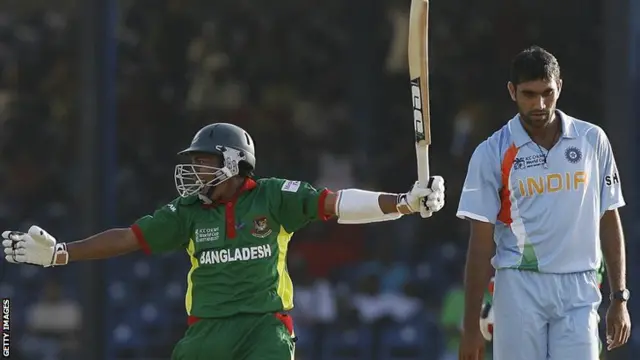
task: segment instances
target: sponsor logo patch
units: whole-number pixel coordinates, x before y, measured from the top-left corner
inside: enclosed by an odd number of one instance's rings
[[[293,181],[287,180],[283,185],[281,190],[283,191],[290,192],[297,192],[301,184],[301,182],[299,181]]]

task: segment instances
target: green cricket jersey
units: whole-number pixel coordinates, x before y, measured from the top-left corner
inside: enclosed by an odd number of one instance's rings
[[[287,271],[286,258],[288,244],[294,232],[302,228],[312,221],[328,219],[324,213],[324,200],[329,191],[325,189],[321,191],[314,189],[309,183],[273,178],[256,180],[248,179],[233,199],[226,203],[207,205],[202,203],[197,196],[177,199],[159,209],[153,215],[143,216],[131,226],[146,253],[160,253],[184,248],[190,257],[191,268],[187,276],[186,311],[190,316],[198,318],[215,318],[226,317],[241,313],[264,313],[290,310],[293,306],[293,286]]]

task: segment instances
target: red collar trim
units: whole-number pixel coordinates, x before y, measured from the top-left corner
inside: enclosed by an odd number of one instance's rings
[[[215,203],[209,204],[202,204],[203,207],[208,208],[214,207],[218,205],[222,205],[231,203],[235,204],[240,195],[257,187],[256,181],[250,178],[246,178],[242,185],[230,199],[225,201],[220,200]]]

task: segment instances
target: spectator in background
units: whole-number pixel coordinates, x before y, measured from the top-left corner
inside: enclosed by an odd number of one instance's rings
[[[293,282],[296,284],[295,295],[296,302],[292,314],[295,320],[296,326],[307,327],[313,327],[317,325],[323,325],[331,323],[336,320],[337,312],[337,307],[335,295],[332,286],[328,280],[320,278],[314,279],[309,272],[304,258],[292,254],[289,259],[288,266]]]
[[[23,343],[22,350],[28,359],[41,360],[71,360],[79,347],[78,339],[82,324],[81,309],[77,302],[64,298],[59,283],[54,281],[46,282],[41,299],[27,310],[27,319],[26,323],[27,333]]]
[[[375,249],[373,258],[363,263],[359,267],[358,271],[362,279],[372,275],[378,279],[379,283],[379,289],[382,294],[397,294],[402,293],[405,286],[409,281],[410,271],[408,265],[404,262],[398,260],[398,254],[396,250],[396,244],[388,239],[379,240]]]
[[[411,292],[407,293],[403,291],[398,293],[380,293],[380,277],[374,274],[371,274],[361,279],[358,291],[353,296],[352,301],[352,305],[356,312],[360,321],[365,324],[378,325],[383,325],[384,322],[391,321],[399,322],[406,321],[417,315],[423,308],[423,304],[421,300]]]

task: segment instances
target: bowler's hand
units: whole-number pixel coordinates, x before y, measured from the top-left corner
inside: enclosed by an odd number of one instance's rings
[[[485,348],[485,340],[482,334],[479,329],[476,331],[468,331],[470,332],[463,331],[459,349],[459,360],[484,360]]]
[[[609,351],[619,347],[627,343],[631,334],[631,321],[626,302],[621,302],[617,300],[612,300],[611,304],[610,304],[606,314],[607,340],[607,348]]]

